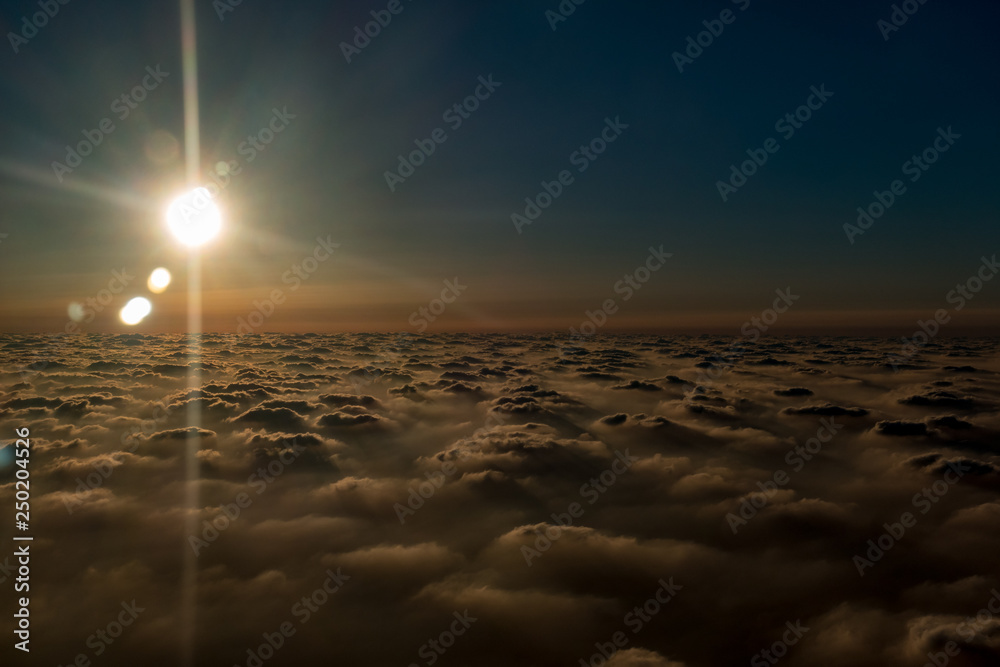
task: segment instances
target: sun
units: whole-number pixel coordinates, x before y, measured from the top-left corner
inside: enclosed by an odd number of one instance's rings
[[[202,246],[218,236],[222,228],[222,215],[206,188],[199,187],[174,199],[167,209],[166,218],[169,229],[182,244],[192,248]]]

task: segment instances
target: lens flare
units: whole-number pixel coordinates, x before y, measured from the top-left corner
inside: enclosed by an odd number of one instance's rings
[[[155,294],[161,293],[167,289],[171,282],[172,277],[170,273],[167,269],[161,267],[154,270],[150,275],[147,282],[147,286],[150,291]]]
[[[222,226],[221,212],[215,204],[209,191],[202,186],[192,191],[177,197],[170,205],[166,213],[168,227],[177,239],[183,244],[190,247],[198,247],[210,241],[220,233]]]
[[[138,324],[144,320],[152,311],[152,304],[148,299],[141,297],[136,297],[131,300],[124,306],[120,312],[120,318],[125,325],[133,326]]]
[[[84,318],[86,313],[85,310],[84,305],[78,302],[74,302],[69,305],[67,310],[69,318],[74,322],[80,323]]]

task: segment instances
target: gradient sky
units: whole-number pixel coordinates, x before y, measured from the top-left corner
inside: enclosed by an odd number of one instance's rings
[[[947,294],[1000,248],[997,159],[998,5],[985,1],[927,2],[885,41],[876,23],[893,13],[890,2],[786,3],[634,3],[586,2],[553,31],[544,13],[558,2],[402,2],[403,10],[348,64],[339,45],[388,3],[299,2],[244,2],[220,18],[210,1],[198,2],[202,165],[239,159],[241,170],[218,198],[226,216],[226,233],[203,251],[205,330],[229,332],[276,288],[287,298],[260,329],[271,331],[416,331],[410,315],[436,298],[449,278],[469,287],[427,331],[568,330],[614,294],[614,283],[646,261],[650,245],[674,255],[610,320],[604,330],[739,332],[743,322],[769,308],[779,287],[801,296],[772,331],[906,334],[947,303]],[[59,332],[68,323],[67,305],[98,295],[118,269],[137,277],[84,331],[184,331],[186,256],[164,229],[164,207],[184,187],[183,156],[162,150],[169,134],[183,146],[183,97],[177,9],[173,4],[93,2],[69,2],[15,54],[8,38],[0,51],[0,225],[0,331]],[[901,175],[902,164],[932,143],[940,126],[962,136],[866,233],[849,243],[842,227]],[[946,333],[993,332],[1000,321],[1000,284],[989,283],[947,327]],[[176,281],[167,293],[153,297],[154,314],[133,330],[118,322],[117,311],[131,296],[147,296],[144,279],[158,265],[171,269]],[[563,169],[573,169],[574,182],[536,222],[517,233],[510,217]],[[383,174],[439,126],[449,137],[412,176],[390,193]],[[725,203],[715,184],[772,136],[782,148]],[[108,116],[116,127],[82,164],[60,182],[50,166]],[[608,116],[630,126],[583,174],[570,165],[570,154],[599,134]],[[680,74],[672,56],[726,8],[736,19]],[[502,85],[455,131],[441,116],[489,74]],[[834,94],[790,140],[775,132],[775,123],[823,85]],[[294,291],[281,276],[312,253],[318,237],[332,239],[340,248]],[[110,105],[158,65],[170,75],[121,121]],[[276,107],[296,116],[251,163],[239,145],[269,123]],[[0,4],[1,32],[20,31],[23,17],[39,10],[35,1]]]

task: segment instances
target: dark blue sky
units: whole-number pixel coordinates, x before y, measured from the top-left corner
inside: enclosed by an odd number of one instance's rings
[[[786,329],[911,331],[915,320],[947,306],[946,295],[998,249],[997,28],[1000,8],[992,2],[927,2],[886,42],[876,23],[891,16],[892,2],[751,3],[613,3],[588,0],[553,31],[544,13],[558,2],[411,2],[348,64],[339,46],[387,3],[243,2],[220,19],[210,1],[198,2],[202,163],[207,171],[220,160],[241,160],[241,171],[219,197],[227,218],[226,236],[205,252],[207,328],[226,332],[256,299],[281,286],[281,272],[310,253],[317,236],[331,235],[342,247],[267,324],[274,330],[409,330],[408,315],[439,294],[443,280],[458,276],[470,287],[433,329],[566,329],[614,294],[614,283],[646,261],[649,247],[663,245],[674,257],[612,318],[607,328],[732,331],[770,305],[776,288],[791,287],[801,298],[783,323]],[[163,206],[183,183],[183,159],[151,161],[146,147],[167,132],[184,145],[178,11],[172,4],[121,4],[98,0],[65,4],[15,55],[8,39],[0,53],[0,144],[2,151],[0,278],[7,289],[0,312],[5,330],[60,330],[68,303],[101,290],[112,269],[127,267],[142,275],[162,264],[183,279],[183,257],[161,234]],[[110,113],[109,103],[141,82],[145,67],[160,65],[170,75],[61,183],[50,166]],[[449,137],[394,193],[386,186],[385,171],[440,126]],[[895,179],[905,180],[907,191],[869,230],[849,243],[843,227]],[[539,219],[518,234],[510,218],[565,168],[575,180]],[[716,185],[771,136],[781,149],[724,203]],[[914,184],[900,173],[903,164],[949,126],[962,137]],[[728,8],[736,19],[680,74],[672,55]],[[570,163],[571,153],[598,136],[609,116],[629,126],[583,174]],[[774,124],[823,85],[834,94],[792,138],[782,139]],[[456,131],[447,127],[441,113],[475,91],[479,75],[502,83]],[[986,284],[953,328],[995,326],[1000,285]],[[269,122],[276,107],[296,116],[251,163],[239,146]],[[147,330],[176,330],[183,293],[163,295]],[[38,11],[36,2],[2,2],[2,32],[20,31],[22,17]],[[110,315],[91,324],[91,330],[120,330]]]

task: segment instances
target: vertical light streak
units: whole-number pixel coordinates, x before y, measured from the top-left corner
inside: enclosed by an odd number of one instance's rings
[[[181,665],[191,667],[196,664],[198,567],[197,556],[189,546],[187,536],[196,534],[199,513],[198,456],[200,445],[199,431],[201,424],[200,403],[196,398],[188,404],[187,419],[189,432],[186,441],[185,527],[181,547],[184,551],[184,569],[182,581],[181,620]],[[196,16],[193,0],[180,0],[186,172],[188,186],[194,188],[200,186],[200,139],[197,62]],[[201,389],[201,275],[200,256],[197,249],[192,249],[189,257],[188,294],[188,389]]]

